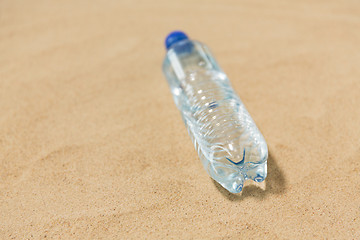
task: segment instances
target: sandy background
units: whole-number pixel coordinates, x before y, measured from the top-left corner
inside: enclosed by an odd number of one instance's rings
[[[133,238],[218,239],[262,238],[279,239],[360,239],[360,1],[352,1],[233,1],[24,1],[0,0],[0,239],[79,238],[127,239]],[[163,41],[167,33],[175,29],[184,29],[192,38],[207,42],[261,130],[269,145],[268,177],[265,184],[245,186],[242,195],[231,195],[210,179],[203,169],[171,96],[161,70],[164,53]]]

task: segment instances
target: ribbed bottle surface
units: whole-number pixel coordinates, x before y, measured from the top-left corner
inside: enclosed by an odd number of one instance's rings
[[[267,158],[268,154],[266,142],[240,99],[232,88],[227,77],[218,65],[205,45],[195,41],[183,40],[173,45],[167,52],[163,67],[164,73],[168,81],[176,104],[182,115],[196,149],[203,164],[210,176],[228,190],[234,193],[241,192],[245,179],[251,179],[260,183],[266,178],[267,170]]]

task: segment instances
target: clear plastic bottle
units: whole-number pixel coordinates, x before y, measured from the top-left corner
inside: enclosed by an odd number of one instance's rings
[[[263,181],[267,175],[267,163],[268,151],[266,142],[238,96],[232,88],[229,80],[216,62],[209,50],[204,44],[189,39],[183,32],[176,31],[169,34],[165,42],[167,51],[163,66],[163,71],[169,83],[174,100],[181,113],[186,126],[204,167],[211,177],[229,191],[233,193],[241,193],[245,179],[251,179],[257,182]]]

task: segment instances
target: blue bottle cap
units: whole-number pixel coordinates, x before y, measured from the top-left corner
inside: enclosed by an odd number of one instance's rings
[[[180,31],[172,31],[166,38],[165,43],[166,49],[169,49],[173,44],[182,40],[188,39],[188,37],[184,32]]]

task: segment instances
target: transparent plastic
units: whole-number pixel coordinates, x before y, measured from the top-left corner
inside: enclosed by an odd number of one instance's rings
[[[196,41],[185,39],[171,45],[167,51],[163,66],[163,71],[169,83],[174,100],[181,113],[186,126],[204,167],[211,177],[229,191],[233,193],[238,193],[242,191],[245,180],[250,179],[260,183],[267,177],[267,163],[268,151],[266,142],[240,99],[231,86],[230,81],[221,69],[206,46]]]

